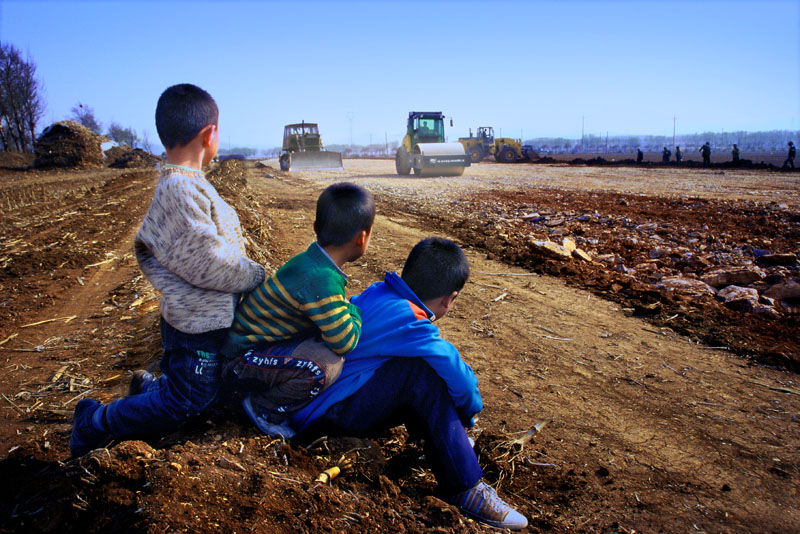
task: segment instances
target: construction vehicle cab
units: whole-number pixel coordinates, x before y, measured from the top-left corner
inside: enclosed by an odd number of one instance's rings
[[[463,145],[472,163],[480,162],[488,155],[494,156],[495,160],[502,163],[511,163],[519,161],[536,159],[538,156],[530,145],[522,145],[521,139],[505,138],[495,138],[493,127],[478,127],[477,136],[473,137],[471,128],[469,137],[459,138],[459,142]]]
[[[396,154],[396,169],[398,174],[407,175],[413,170],[416,176],[459,176],[463,174],[464,168],[471,165],[462,145],[458,143],[445,143],[444,116],[441,112],[412,112],[408,114],[407,131]]]
[[[306,169],[343,169],[341,153],[325,151],[317,124],[302,122],[298,124],[285,125],[284,130],[282,152],[279,159],[281,170],[290,171]]]

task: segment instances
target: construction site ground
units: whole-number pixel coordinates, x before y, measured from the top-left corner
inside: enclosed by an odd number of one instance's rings
[[[540,259],[529,250],[520,217],[530,210],[595,214],[636,222],[708,227],[707,232],[781,253],[797,253],[800,175],[774,171],[478,164],[456,178],[397,177],[389,160],[345,160],[345,171],[279,172],[277,162],[226,162],[215,172],[219,190],[239,211],[252,254],[272,271],[312,242],[315,200],[324,186],[344,179],[364,185],[376,196],[378,215],[366,256],[347,266],[349,294],[357,294],[389,271],[400,271],[409,249],[422,238],[438,234],[458,241],[471,261],[471,277],[450,314],[436,323],[477,374],[485,408],[471,431],[487,480],[530,521],[527,532],[646,533],[800,532],[800,385],[798,381],[798,322],[788,315],[773,319],[728,310],[714,299],[669,295],[635,283],[599,264]],[[0,394],[0,532],[354,532],[492,532],[441,500],[418,443],[409,443],[402,427],[370,441],[339,438],[313,443],[285,443],[260,435],[237,406],[221,405],[162,439],[118,443],[71,460],[68,445],[74,406],[84,396],[108,402],[125,394],[131,370],[156,367],[160,354],[158,297],[137,267],[132,248],[134,235],[151,199],[157,177],[156,169],[29,170],[0,170]],[[632,254],[637,241],[627,241],[626,252],[612,240],[615,227],[606,225],[610,235],[583,229],[600,253]],[[347,466],[330,484],[314,483],[320,472],[336,464]],[[544,420],[529,443],[513,442]]]

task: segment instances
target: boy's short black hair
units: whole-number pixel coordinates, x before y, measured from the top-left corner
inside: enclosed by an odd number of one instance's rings
[[[158,101],[155,116],[157,132],[161,141],[165,148],[171,149],[177,146],[185,146],[205,127],[212,124],[217,126],[219,113],[217,104],[208,92],[192,84],[184,83],[169,87],[162,93]]]
[[[423,301],[449,295],[453,292],[461,290],[469,277],[469,263],[461,248],[455,243],[447,239],[436,237],[432,237],[420,241],[411,251],[406,261],[402,271],[401,277],[405,282],[415,293]]]
[[[316,210],[315,230],[318,244],[323,247],[331,245],[338,246],[344,245],[363,230],[370,231],[373,225],[375,216],[375,205],[373,197],[365,188],[348,182],[344,182],[330,185],[323,191],[318,200]]]

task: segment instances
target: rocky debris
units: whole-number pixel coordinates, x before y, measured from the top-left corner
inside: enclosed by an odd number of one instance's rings
[[[36,141],[34,166],[41,168],[90,168],[103,167],[104,163],[101,145],[104,138],[95,134],[89,129],[74,121],[61,121],[48,126]]]
[[[528,253],[544,261],[581,262],[647,284],[659,290],[693,297],[714,296],[730,309],[761,314],[767,317],[791,316],[800,304],[797,293],[800,288],[789,281],[800,274],[796,250],[800,237],[800,214],[795,207],[777,203],[763,204],[752,202],[711,201],[686,197],[674,199],[642,199],[634,195],[609,195],[601,205],[607,210],[612,206],[620,206],[618,211],[581,211],[581,207],[570,203],[571,192],[553,191],[550,199],[521,203],[513,196],[503,199],[504,192],[497,192],[498,201],[477,197],[464,208],[465,226],[481,228],[484,236],[499,236],[507,249],[521,242],[528,243]],[[665,218],[656,220],[637,220],[631,215],[648,209],[643,203],[657,203]],[[716,293],[730,285],[749,290],[726,299]],[[764,231],[752,234],[753,225]],[[691,217],[686,219],[683,213],[688,211]]]
[[[530,244],[533,250],[546,257],[555,259],[572,260],[572,252],[564,246],[548,240],[531,240]]]
[[[789,301],[800,300],[800,283],[795,280],[790,280],[785,282],[781,282],[773,285],[763,292],[763,296],[780,301]]]
[[[792,266],[797,265],[797,254],[765,254],[757,257],[756,261],[759,265],[768,266]]]
[[[757,267],[749,266],[735,266],[712,270],[703,274],[701,280],[707,284],[715,288],[721,288],[727,286],[749,284],[764,279],[766,275],[762,270]]]
[[[118,145],[110,148],[103,153],[108,167],[115,168],[146,168],[153,167],[162,160],[158,157],[150,153],[138,148],[132,148],[126,145]]]
[[[669,291],[673,291],[695,297],[706,296],[711,296],[715,295],[714,289],[707,284],[699,280],[680,277],[682,276],[668,276],[662,278],[659,282],[655,284],[655,288]]]
[[[752,311],[759,302],[758,290],[751,288],[747,288],[734,285],[729,285],[718,292],[717,296],[723,300],[727,307],[740,311]]]

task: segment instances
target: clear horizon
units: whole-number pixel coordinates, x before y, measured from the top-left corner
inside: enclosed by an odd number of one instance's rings
[[[72,2],[0,0],[0,39],[17,47],[36,64],[48,108],[38,128],[66,118],[79,101],[93,108],[104,129],[113,121],[147,135],[152,145],[159,145],[152,118],[158,94],[173,83],[192,82],[208,90],[219,103],[223,147],[279,147],[284,123],[317,122],[325,144],[368,144],[401,139],[409,110],[441,110],[455,122],[446,132],[451,141],[486,124],[508,137],[581,139],[581,134],[603,136],[672,136],[674,116],[677,135],[725,131],[800,130],[800,3],[795,1],[615,2],[311,2]]]

